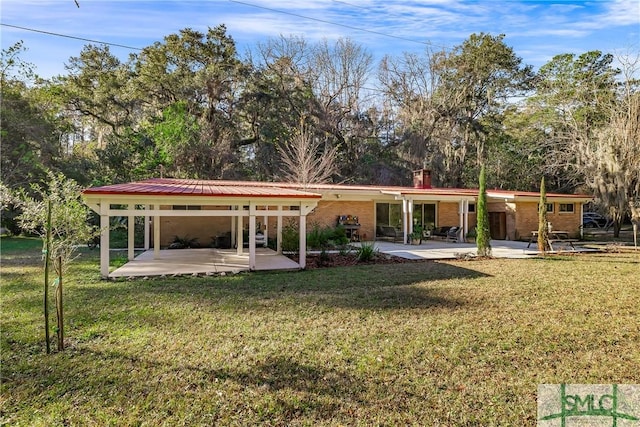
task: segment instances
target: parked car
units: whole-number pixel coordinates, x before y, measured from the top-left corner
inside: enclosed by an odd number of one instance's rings
[[[584,228],[605,228],[609,224],[609,220],[601,214],[594,212],[583,212],[583,219],[582,224]]]

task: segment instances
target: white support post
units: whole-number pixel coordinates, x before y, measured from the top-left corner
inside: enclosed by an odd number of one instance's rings
[[[127,221],[127,225],[128,237],[127,241],[128,253],[128,260],[130,261],[134,259],[135,235],[135,217],[130,215],[129,214]]]
[[[581,240],[584,239],[584,228],[583,224],[584,212],[584,202],[580,203],[580,216],[581,226],[579,227],[580,233],[580,238]],[[634,232],[634,234],[634,240],[636,237]]]
[[[261,231],[264,235],[264,246],[267,247],[268,245],[268,218],[269,218],[266,214],[263,219],[263,225],[261,230],[258,231]],[[266,208],[268,211],[268,206]]]
[[[306,215],[303,214],[301,209],[301,214],[299,220],[299,264],[301,269],[306,268]]]
[[[105,214],[101,214],[100,217],[100,269],[102,278],[107,279],[109,275],[109,261],[110,263],[109,255],[110,251],[109,242],[109,216]],[[101,202],[101,210],[109,210],[107,205],[107,209],[103,209],[102,206],[104,202]]]
[[[467,232],[463,231],[465,226],[464,221],[464,208],[465,202],[464,200],[460,200],[459,205],[459,224],[460,230],[463,234],[463,237],[466,233]],[[458,235],[460,234],[459,232]]]
[[[144,248],[145,250],[149,250],[150,246],[150,217],[147,215],[145,215],[144,220]],[[146,205],[144,210],[148,210],[150,209],[150,205]]]
[[[153,233],[154,231],[153,238],[154,259],[159,259],[160,257],[160,216],[154,216],[153,221]]]
[[[282,206],[280,205],[278,206],[277,227],[277,246],[276,250],[278,254],[282,254],[282,245],[283,229],[283,225]]]
[[[413,218],[414,204],[413,200],[408,200],[408,231],[409,235],[413,234]]]
[[[463,211],[464,215],[463,224],[464,224],[463,229],[463,237],[467,237],[466,236],[469,230],[469,222],[468,218],[469,206],[469,201],[464,199],[463,204]]]
[[[243,222],[243,218],[240,214],[242,207],[238,205],[238,210],[239,212],[236,218],[236,251],[237,255],[243,255],[243,244],[244,246],[243,237],[243,229],[244,225]]]
[[[254,271],[256,267],[256,224],[255,205],[252,203],[250,203],[249,212],[249,270]]]
[[[236,241],[237,234],[236,230],[237,222],[238,222],[237,217],[232,214],[230,219],[231,221],[231,230],[230,243],[231,247],[232,247],[236,246],[237,240]],[[231,206],[231,210],[233,211],[237,210],[238,206]]]
[[[407,216],[408,210],[407,206],[408,204],[406,199],[402,199],[402,207],[403,229],[403,243],[407,243],[408,239],[408,231]]]

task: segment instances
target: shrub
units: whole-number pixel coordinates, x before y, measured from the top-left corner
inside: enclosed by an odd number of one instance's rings
[[[298,225],[294,220],[290,219],[284,226],[282,232],[282,249],[284,252],[297,253],[299,252],[299,236]]]
[[[195,248],[199,248],[202,246],[198,242],[198,238],[191,238],[187,235],[183,237],[175,236],[172,242],[168,247],[170,249],[176,249]]]
[[[357,258],[359,262],[367,262],[373,260],[378,251],[374,243],[367,243],[363,242],[360,247],[357,251]]]

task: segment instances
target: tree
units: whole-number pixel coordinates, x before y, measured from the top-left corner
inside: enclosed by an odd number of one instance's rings
[[[325,183],[331,181],[332,176],[337,173],[336,158],[336,147],[330,148],[326,146],[322,150],[320,140],[313,137],[308,131],[304,124],[301,124],[299,130],[294,136],[290,144],[280,148],[283,164],[282,174],[284,179],[288,181],[301,184],[305,187],[310,184]]]
[[[481,168],[479,178],[479,187],[477,209],[477,234],[476,239],[478,256],[485,257],[491,256],[491,246],[490,241],[491,237],[490,233],[486,189],[486,169],[484,165]]]
[[[538,209],[538,215],[539,219],[538,224],[538,229],[537,246],[539,251],[545,253],[548,246],[549,234],[549,228],[547,218],[547,210],[546,191],[544,175],[541,180],[540,187],[540,199]]]
[[[638,98],[637,61],[622,61],[624,73],[612,66],[614,55],[591,51],[578,56],[571,54],[558,55],[540,69],[539,80],[535,94],[528,102],[539,129],[544,129],[549,154],[546,158],[551,169],[572,184],[569,191],[583,184],[592,190],[597,200],[614,220],[614,236],[619,236],[619,228],[622,218],[630,212],[634,197],[638,190],[639,134],[638,118],[639,112]]]
[[[318,129],[325,135],[325,143],[335,147],[338,154],[340,174],[350,179],[355,178],[355,172],[366,153],[366,140],[374,135],[374,129],[366,112],[369,106],[365,86],[370,76],[372,64],[372,55],[366,49],[349,39],[340,38],[332,45],[326,39],[317,44],[312,50],[310,61],[310,80],[317,102],[315,114]]]
[[[244,155],[241,160],[249,178],[260,180],[273,180],[282,166],[282,160],[278,146],[291,139],[302,117],[312,117],[317,105],[309,80],[309,68],[308,59],[310,48],[302,37],[280,37],[259,45],[257,54],[251,58],[252,72],[239,100],[239,113],[242,118],[242,126],[246,136],[240,142]]]
[[[40,182],[45,179],[47,168],[54,168],[60,159],[60,147],[55,114],[49,114],[38,89],[35,85],[37,79],[30,65],[20,60],[19,55],[26,50],[21,41],[1,52],[0,65],[1,69],[0,82],[1,99],[0,106],[0,117],[0,180],[11,189],[26,188],[33,182]]]
[[[476,165],[483,163],[485,142],[492,138],[501,141],[498,137],[502,132],[501,115],[510,98],[521,95],[529,88],[533,75],[530,66],[523,66],[520,59],[503,41],[504,35],[497,36],[474,34],[450,52],[427,50],[425,56],[406,54],[402,60],[385,59],[381,68],[381,79],[389,95],[400,108],[400,116],[404,129],[405,141],[402,145],[407,158],[416,168],[426,162],[434,172],[439,185],[460,187],[475,181]]]
[[[52,264],[57,277],[55,284],[56,314],[57,320],[57,347],[59,351],[64,350],[63,286],[63,274],[67,269],[69,265],[78,255],[77,246],[90,240],[96,232],[87,222],[89,212],[88,208],[82,201],[79,187],[74,181],[66,179],[62,174],[48,173],[49,183],[48,189],[37,185],[32,186],[36,197],[29,196],[23,191],[18,196],[22,213],[19,218],[20,223],[24,230],[40,235],[43,240],[43,253],[45,260],[45,278],[48,278],[48,269]],[[48,338],[48,314],[47,303],[49,282],[45,280],[44,298],[45,304],[45,321],[46,335]],[[47,340],[47,350],[49,345]]]

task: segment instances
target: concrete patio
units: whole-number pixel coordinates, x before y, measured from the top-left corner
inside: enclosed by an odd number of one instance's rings
[[[109,273],[110,278],[174,275],[203,274],[236,273],[249,270],[249,256],[248,251],[239,256],[235,249],[221,249],[203,248],[201,249],[184,249],[160,250],[160,256],[155,259],[153,250],[145,251],[124,265]],[[298,263],[287,257],[267,248],[256,248],[256,270],[296,270],[300,268]]]
[[[421,259],[454,259],[467,255],[475,255],[477,252],[477,247],[475,243],[463,243],[449,242],[441,240],[427,240],[418,245],[411,245],[395,243],[383,241],[376,241],[375,245],[380,252],[408,259],[416,260]],[[492,256],[496,258],[524,258],[533,257],[538,255],[537,247],[533,244],[528,248],[528,242],[519,241],[497,240],[491,240]],[[557,244],[558,250],[548,253],[592,251],[594,250],[576,245],[576,249],[568,245]]]

